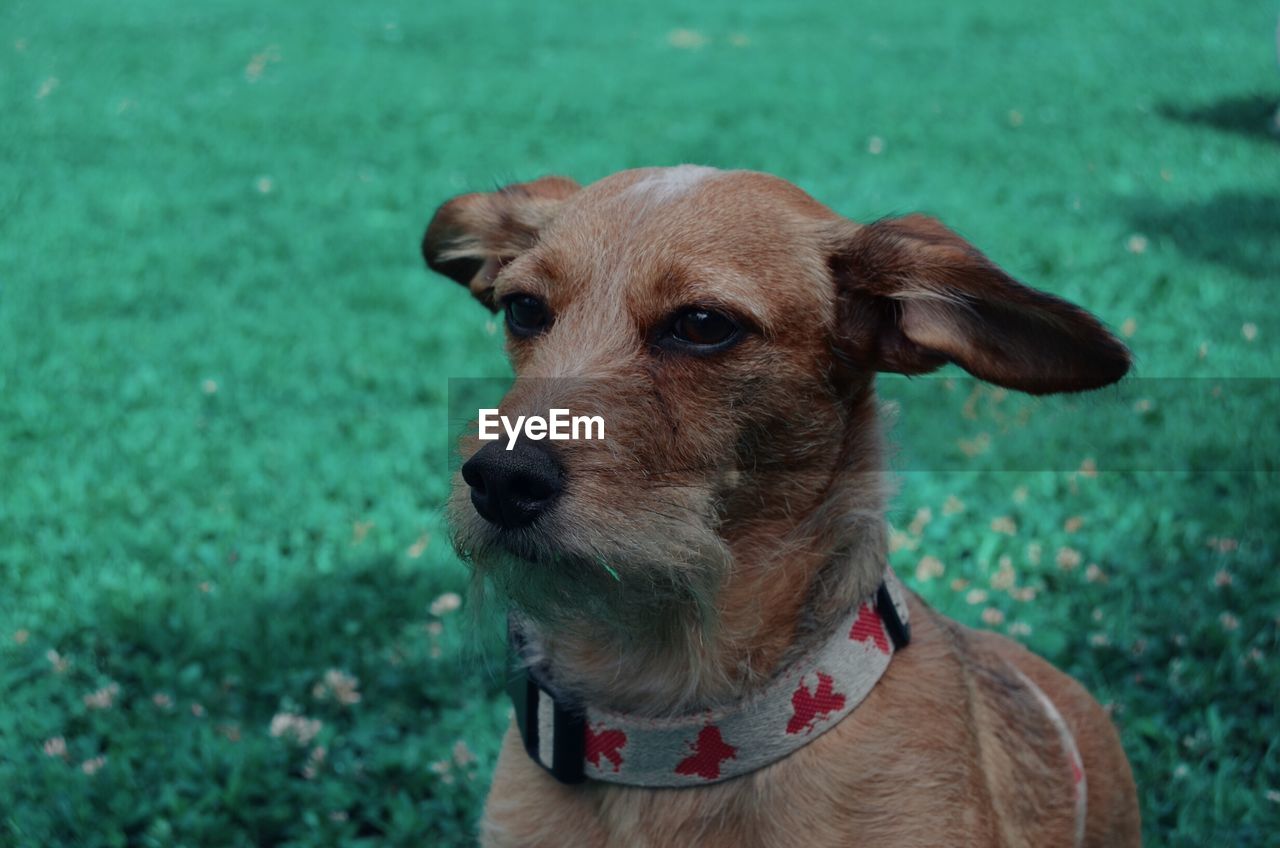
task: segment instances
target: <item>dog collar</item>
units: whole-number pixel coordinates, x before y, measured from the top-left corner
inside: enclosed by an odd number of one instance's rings
[[[829,640],[789,667],[760,692],[734,707],[667,719],[650,719],[606,711],[566,700],[545,686],[523,663],[509,687],[518,726],[527,754],[561,783],[574,784],[590,779],[619,784],[652,787],[684,787],[711,784],[746,774],[786,757],[836,725],[865,699],[887,668],[894,652],[907,646],[910,636],[904,590],[890,569],[876,591],[847,614]],[[512,627],[512,645],[519,661],[524,644]]]

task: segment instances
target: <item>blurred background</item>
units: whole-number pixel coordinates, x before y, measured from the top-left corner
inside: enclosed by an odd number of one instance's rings
[[[901,490],[891,513],[898,573],[948,615],[1012,635],[1083,681],[1111,709],[1138,777],[1148,845],[1272,845],[1280,818],[1280,587],[1274,379],[1280,371],[1280,145],[1270,131],[1280,95],[1273,6],[1248,2],[765,2],[606,4],[480,0],[470,3],[4,2],[0,15],[0,846],[281,846],[470,844],[506,717],[498,623],[468,616],[465,571],[450,550],[440,514],[448,484],[449,379],[506,376],[499,327],[456,285],[425,272],[417,245],[434,207],[453,194],[557,172],[587,182],[622,168],[687,162],[773,171],[856,219],[920,210],[946,220],[1019,278],[1087,305],[1125,337],[1139,359],[1134,383],[1077,410],[1009,416],[1012,399],[947,372],[917,390],[886,380],[885,396],[901,400]],[[1216,463],[1223,424],[1204,416],[1226,397],[1262,451]],[[1045,462],[1010,461],[1000,446],[1017,431]],[[1163,448],[1158,460],[1130,462],[1123,445]],[[1116,448],[1107,456],[1081,444],[1083,434]]]

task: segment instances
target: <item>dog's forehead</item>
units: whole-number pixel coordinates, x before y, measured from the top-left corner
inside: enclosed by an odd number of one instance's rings
[[[696,191],[699,185],[726,176],[726,172],[715,168],[695,165],[681,165],[676,167],[644,169],[638,172],[623,172],[634,179],[627,183],[621,179],[616,181],[624,185],[618,194],[642,206],[648,206],[672,201]],[[600,181],[603,185],[609,181]]]
[[[565,293],[616,296],[622,287],[633,295],[673,290],[672,281],[710,275],[726,293],[751,287],[750,280],[785,285],[800,263],[809,262],[818,224],[836,216],[796,186],[767,174],[687,165],[620,172],[588,186],[568,201],[544,236],[538,252],[543,263],[557,267]]]
[[[786,181],[768,174],[739,170],[728,171],[698,165],[681,165],[676,167],[638,169],[620,172],[590,185],[566,204],[565,221],[580,223],[587,217],[628,227],[642,225],[645,230],[665,230],[679,224],[688,227],[692,219],[703,222],[702,230],[720,229],[727,225],[749,226],[756,223],[782,224],[789,216],[830,214],[828,210],[797,187]]]

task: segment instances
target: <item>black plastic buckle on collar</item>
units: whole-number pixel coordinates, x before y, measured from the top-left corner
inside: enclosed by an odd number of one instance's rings
[[[900,650],[908,645],[910,641],[910,629],[909,624],[900,618],[886,582],[882,582],[878,588],[876,595],[876,607],[884,623],[888,634],[896,650]]]
[[[585,781],[585,718],[580,710],[566,708],[549,693],[540,687],[525,667],[515,672],[507,687],[514,706],[516,722],[526,751],[530,758],[563,784],[577,784]],[[553,708],[552,763],[549,767],[540,759],[539,701],[542,697],[549,699]]]

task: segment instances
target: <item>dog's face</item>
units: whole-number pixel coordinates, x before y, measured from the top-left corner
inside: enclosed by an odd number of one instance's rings
[[[823,508],[854,474],[879,470],[870,381],[878,370],[919,374],[952,360],[983,379],[1032,393],[1084,389],[1112,383],[1128,369],[1127,351],[1085,312],[1013,281],[955,234],[922,215],[860,226],[837,216],[794,186],[763,174],[685,167],[622,172],[585,188],[558,177],[453,199],[438,210],[422,244],[429,266],[467,286],[478,300],[503,315],[517,381],[501,405],[504,416],[545,415],[554,407],[603,418],[606,438],[598,440],[468,443],[450,511],[457,547],[502,592],[536,619],[563,620],[604,613],[622,622],[678,609],[704,612],[723,604],[719,589],[748,551],[843,542]]]

